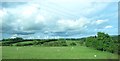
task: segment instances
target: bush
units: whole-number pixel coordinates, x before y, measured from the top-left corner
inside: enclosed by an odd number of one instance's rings
[[[28,46],[33,45],[33,43],[18,43],[14,46]]]
[[[61,41],[61,45],[64,46],[68,46],[66,42],[67,41]]]
[[[53,41],[51,42],[46,42],[42,45],[45,46],[67,46],[67,43],[64,41]]]
[[[80,41],[79,43],[81,46],[84,45],[84,41]]]
[[[23,46],[23,44],[19,43],[18,43],[14,46]]]
[[[0,46],[2,46],[2,42],[0,42]]]
[[[78,45],[74,42],[70,43],[71,46],[75,46]]]

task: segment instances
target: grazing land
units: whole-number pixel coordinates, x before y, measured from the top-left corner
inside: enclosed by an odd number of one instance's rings
[[[2,58],[5,59],[118,59],[118,55],[116,54],[112,54],[114,53],[100,51],[90,48],[83,46],[74,46],[58,47],[50,47],[34,46],[24,46],[20,47],[16,46],[5,46],[1,48],[3,49],[3,54]]]
[[[0,60],[2,60],[2,46],[0,46]]]

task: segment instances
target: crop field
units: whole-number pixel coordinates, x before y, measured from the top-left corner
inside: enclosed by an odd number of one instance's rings
[[[60,47],[51,47],[35,46],[24,46],[20,47],[16,46],[5,46],[3,47],[2,48],[2,58],[5,59],[118,59],[118,55],[107,52],[100,51],[90,48],[83,46],[66,46],[62,47],[64,46]]]

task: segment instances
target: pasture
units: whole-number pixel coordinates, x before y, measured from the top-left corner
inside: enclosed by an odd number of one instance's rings
[[[2,46],[0,46],[0,61],[2,58]]]
[[[20,47],[16,46],[5,46],[3,47],[2,48],[2,58],[5,59],[118,59],[118,55],[107,52],[100,51],[90,48],[83,46],[68,46],[64,47],[66,46],[62,47],[64,46],[60,47],[52,47],[36,46],[27,46],[23,47],[25,46]]]

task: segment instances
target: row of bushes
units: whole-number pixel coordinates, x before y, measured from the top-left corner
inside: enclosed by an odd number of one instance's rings
[[[26,46],[33,45],[37,45],[42,46],[40,45],[47,46],[69,46],[67,45],[73,46],[77,45],[75,41],[74,43],[74,40],[77,41],[80,39],[73,39],[75,40],[72,39],[61,39],[63,38],[59,39],[24,39],[17,37],[18,38],[10,39],[3,39],[2,42],[2,46]],[[66,41],[71,41],[72,40],[72,43],[68,44],[67,43]],[[27,43],[26,42],[30,41],[31,41],[31,43]],[[81,45],[81,42],[80,43]],[[24,43],[24,42],[25,42],[25,43]]]
[[[20,45],[20,42],[27,42],[27,41],[33,41],[33,45],[42,44],[46,42],[50,42],[50,41],[57,41],[57,39],[48,39],[48,40],[47,39],[25,39],[26,40],[23,39],[18,37],[13,39],[4,39],[2,40],[2,44],[3,46],[12,46],[12,45],[17,43],[18,45]],[[18,43],[19,43],[19,44]],[[29,45],[29,44],[28,44]],[[31,44],[30,44],[31,45]]]
[[[15,47],[16,46],[28,46],[32,45],[37,46],[35,45],[40,46],[76,46],[78,44],[76,42],[72,42],[69,44],[65,41],[57,41],[45,42],[38,41],[34,41],[31,43],[18,43],[14,44]],[[9,46],[13,46],[13,45],[9,45]]]
[[[61,40],[57,41],[53,40],[50,41],[46,40],[42,41],[36,40],[32,40],[34,41],[30,41],[26,42],[28,41],[24,42],[26,41],[16,43],[12,43],[8,42],[10,43],[6,42],[2,42],[2,45],[5,46],[28,46],[33,45],[46,46],[76,46],[78,42],[80,45],[81,43],[77,41],[70,41],[70,42],[65,40]]]
[[[42,45],[44,46],[68,46],[66,42],[67,41],[55,41],[53,42],[48,42],[50,43],[46,42]]]

